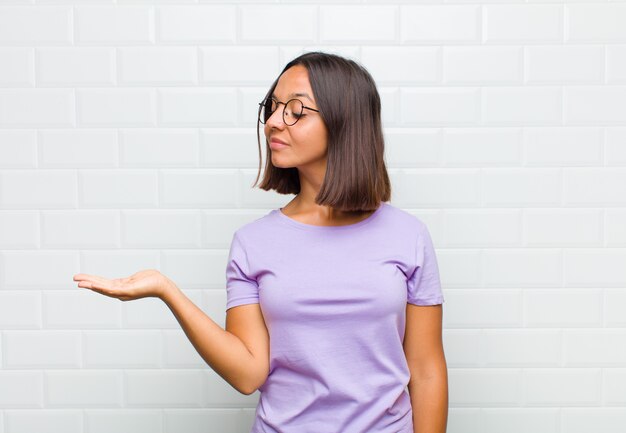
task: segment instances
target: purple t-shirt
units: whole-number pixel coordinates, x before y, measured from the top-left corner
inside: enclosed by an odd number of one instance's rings
[[[259,302],[270,337],[270,367],[268,379],[261,387],[252,433],[413,433],[412,409],[407,387],[410,373],[403,349],[407,302],[417,305],[434,305],[443,303],[437,260],[427,226],[415,216],[384,201],[379,208],[364,220],[345,226],[319,226],[298,222],[277,209],[237,229],[233,236],[226,269],[227,287],[227,308]]]

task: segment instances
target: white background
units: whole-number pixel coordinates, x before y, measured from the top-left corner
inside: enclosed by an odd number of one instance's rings
[[[174,280],[209,316],[224,327],[226,258],[233,230],[293,198],[251,187],[257,173],[256,106],[284,65],[300,53],[316,49],[343,54],[362,63],[374,76],[382,98],[387,160],[393,187],[391,203],[415,214],[428,225],[436,248],[444,294],[444,338],[450,385],[449,433],[623,433],[626,429],[626,5],[623,1],[405,1],[397,2],[327,1],[168,2],[122,1],[0,1],[0,433],[248,433],[259,394],[239,394],[200,359],[164,303],[150,298],[125,303],[76,287],[71,276],[79,272],[119,278],[147,268],[157,268]]]

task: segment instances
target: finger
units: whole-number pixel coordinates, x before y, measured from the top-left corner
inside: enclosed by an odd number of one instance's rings
[[[128,290],[133,288],[126,282],[127,278],[110,280],[105,278],[98,277],[97,279],[87,279],[79,281],[78,286],[82,288],[86,288],[98,293],[114,298],[122,300],[127,300],[132,298]]]
[[[84,288],[102,290],[106,290],[110,289],[110,285],[101,283],[98,281],[88,280],[84,280],[79,282],[78,286]]]
[[[88,281],[99,285],[104,287],[109,286],[110,286],[111,280],[95,275],[84,274],[80,274],[83,276],[77,278],[76,276],[74,279],[75,281],[82,282],[86,282]]]
[[[73,279],[76,281],[89,280],[95,280],[102,277],[100,277],[96,275],[80,273],[81,274],[78,274],[74,275]]]
[[[78,285],[82,284],[84,288],[88,289],[94,292],[110,297],[114,298],[118,298],[120,295],[117,293],[111,290],[110,288],[101,286],[96,283],[90,282],[82,282]]]
[[[88,280],[83,280],[78,283],[78,287],[84,288],[93,289],[99,288],[96,282],[95,282]]]

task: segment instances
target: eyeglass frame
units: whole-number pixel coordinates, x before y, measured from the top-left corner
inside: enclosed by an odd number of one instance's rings
[[[276,110],[273,111],[268,119],[279,109],[278,105],[282,104],[284,105],[281,117],[286,126],[292,126],[296,124],[300,120],[302,112],[305,108],[319,113],[319,110],[311,107],[306,106],[299,98],[292,98],[286,102],[282,102],[272,97],[266,98],[262,101],[258,103],[259,107],[258,120],[261,124],[266,124],[266,122],[262,122],[260,114],[264,104],[268,98],[276,102],[277,106]],[[286,106],[293,100],[298,100],[302,105],[302,110],[299,117],[297,117],[295,122],[291,124],[287,124],[284,117]]]

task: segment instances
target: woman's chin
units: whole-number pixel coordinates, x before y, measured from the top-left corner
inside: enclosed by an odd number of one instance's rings
[[[273,165],[278,168],[291,168],[295,166],[289,162],[286,158],[282,158],[279,156],[272,153],[271,160]]]

